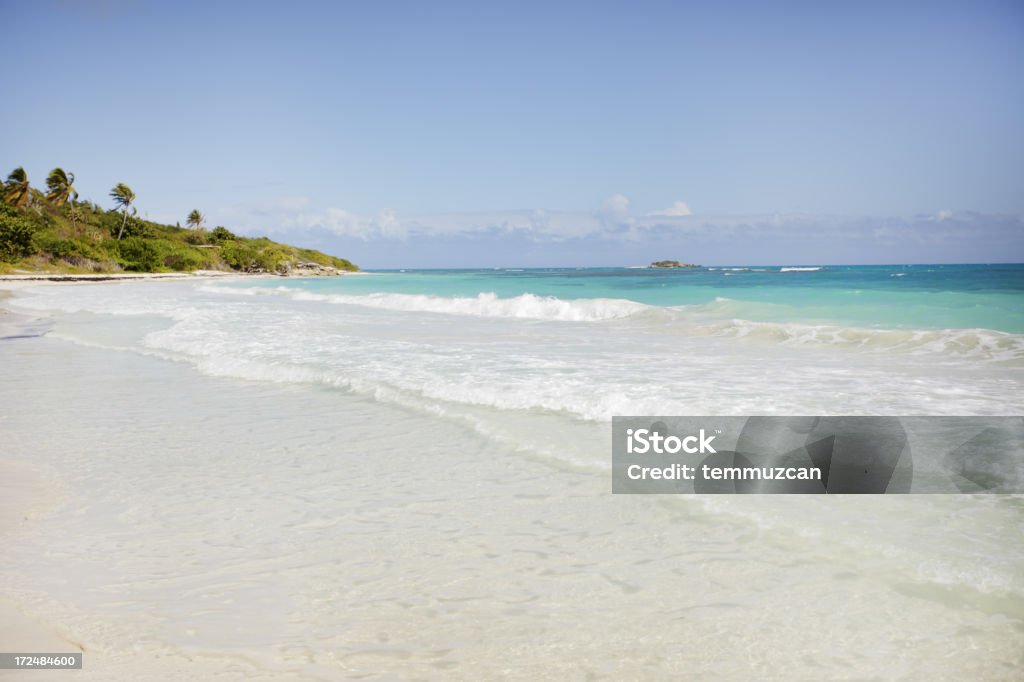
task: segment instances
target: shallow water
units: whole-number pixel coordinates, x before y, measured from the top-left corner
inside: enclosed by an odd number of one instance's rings
[[[72,632],[111,661],[202,655],[250,674],[309,676],[597,677],[635,679],[694,677],[1010,677],[1024,666],[1024,505],[1017,496],[765,497],[611,496],[608,418],[613,414],[668,413],[1022,414],[1022,371],[1016,334],[987,331],[847,327],[841,338],[713,331],[730,320],[700,322],[642,300],[576,304],[571,298],[507,301],[509,292],[390,292],[386,274],[326,282],[157,283],[38,288],[16,302],[21,309],[49,311],[56,319],[47,337],[0,342],[5,375],[4,454],[65,482],[61,510],[35,523],[0,560],[0,593]],[[459,310],[432,310],[429,301],[454,301]]]

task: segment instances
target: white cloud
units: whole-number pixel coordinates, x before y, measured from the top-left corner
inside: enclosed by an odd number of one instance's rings
[[[994,225],[1007,234],[1024,234],[1019,216],[989,216],[944,210],[936,214],[902,217],[835,216],[803,214],[701,215],[684,214],[679,201],[667,210],[639,216],[629,214],[629,198],[617,193],[592,210],[570,211],[517,210],[423,214],[402,214],[386,208],[365,215],[336,207],[313,211],[307,197],[285,197],[264,203],[240,206],[212,213],[209,225],[224,225],[241,234],[267,234],[285,240],[299,240],[299,234],[321,232],[351,239],[395,242],[422,239],[489,239],[509,236],[541,244],[588,240],[625,244],[684,237],[696,244],[736,240],[768,239],[773,243],[817,243],[823,240],[865,238],[878,242],[924,243],[965,238],[979,225]]]
[[[617,193],[605,200],[603,204],[603,209],[608,212],[620,214],[625,214],[628,210],[631,201],[624,195]]]
[[[675,201],[669,208],[649,213],[646,215],[654,217],[682,217],[692,215],[692,212],[689,206],[683,201]]]
[[[272,201],[234,207],[216,212],[215,217],[217,224],[225,224],[243,233],[284,235],[301,231],[322,230],[336,235],[366,240],[375,239],[401,240],[417,236],[455,237],[498,232],[527,234],[534,241],[556,241],[581,238],[612,231],[621,231],[634,222],[628,215],[629,199],[618,193],[605,201],[597,211],[564,212],[537,210],[518,210],[400,215],[392,209],[384,208],[371,215],[362,215],[337,207],[329,207],[320,211],[309,210],[310,200],[306,197],[283,197]]]
[[[382,237],[405,238],[406,234],[402,225],[398,219],[394,210],[386,208],[379,210],[372,222]]]
[[[364,230],[362,219],[355,214],[341,208],[329,207],[322,216],[318,214],[302,214],[296,218],[296,223],[302,227],[315,228],[319,227],[341,236],[360,236]]]

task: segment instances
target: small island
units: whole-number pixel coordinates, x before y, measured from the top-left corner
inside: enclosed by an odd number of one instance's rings
[[[652,268],[696,268],[701,267],[700,265],[687,263],[683,263],[673,260],[663,260],[652,262],[649,267]]]
[[[121,273],[141,273],[133,276],[148,276],[152,273],[236,273],[310,277],[340,275],[360,269],[350,261],[319,252],[279,243],[264,237],[254,238],[239,236],[223,226],[206,229],[204,215],[196,208],[184,216],[186,226],[163,224],[138,217],[135,192],[125,183],[117,183],[110,193],[111,209],[80,198],[74,186],[75,175],[59,167],[52,170],[46,180],[46,192],[31,186],[25,170],[21,166],[10,173],[0,187],[0,276],[23,278],[99,279],[131,276]]]

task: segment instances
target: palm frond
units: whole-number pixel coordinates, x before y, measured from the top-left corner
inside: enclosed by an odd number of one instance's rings
[[[46,182],[49,191],[45,197],[52,203],[57,206],[64,205],[73,194],[76,199],[78,195],[73,186],[74,175],[65,172],[62,168],[58,167],[53,169],[48,176]]]
[[[125,209],[132,204],[136,197],[135,193],[130,187],[123,183],[118,183],[111,191],[109,195],[115,202],[119,206]]]
[[[8,203],[18,208],[22,208],[30,204],[32,198],[31,189],[26,173],[23,167],[18,167],[11,172],[8,176],[7,181],[3,188],[3,200]]]
[[[27,183],[28,181],[26,172],[23,167],[17,167],[8,175],[7,180],[8,183]]]
[[[195,229],[198,229],[202,224],[206,217],[197,209],[193,209],[186,218],[186,223]]]

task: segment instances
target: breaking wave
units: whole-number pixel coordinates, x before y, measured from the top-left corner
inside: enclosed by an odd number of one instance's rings
[[[1024,364],[1024,336],[986,329],[891,329],[797,322],[754,321],[749,318],[782,315],[786,311],[775,311],[775,304],[745,302],[719,297],[708,303],[678,306],[654,306],[623,299],[567,299],[529,294],[505,298],[489,292],[473,297],[448,297],[429,295],[378,293],[359,295],[321,294],[284,286],[242,288],[206,285],[199,289],[212,293],[242,296],[280,296],[296,301],[312,301],[389,310],[489,318],[592,323],[622,321],[657,334],[674,334],[691,337],[728,337],[772,345],[829,347],[867,352],[903,352],[918,355],[935,355]]]
[[[529,294],[500,299],[495,293],[485,292],[473,297],[445,297],[429,295],[389,293],[375,293],[360,295],[318,294],[287,287],[263,288],[243,288],[204,286],[202,290],[214,293],[225,293],[237,295],[283,295],[297,301],[321,301],[338,304],[353,305],[399,311],[426,312],[494,318],[549,320],[577,322],[591,322],[618,319],[651,310],[653,306],[622,299],[567,299]]]

